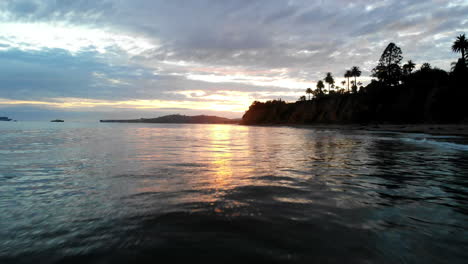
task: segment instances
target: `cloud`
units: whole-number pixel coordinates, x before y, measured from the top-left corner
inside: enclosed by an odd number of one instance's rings
[[[305,0],[229,0],[223,1],[211,0],[189,1],[145,0],[123,1],[98,0],[42,1],[6,0],[0,2],[0,98],[29,101],[47,101],[51,98],[77,98],[120,102],[135,100],[156,100],[181,103],[180,109],[192,107],[182,102],[193,102],[193,109],[199,109],[196,104],[209,104],[216,98],[222,103],[232,97],[233,106],[239,101],[282,97],[293,101],[306,87],[315,87],[316,81],[323,78],[326,72],[333,72],[339,82],[345,70],[355,65],[363,69],[362,81],[368,81],[370,73],[388,42],[394,42],[402,48],[404,57],[419,63],[427,62],[447,70],[458,55],[451,52],[450,46],[455,36],[468,30],[468,2],[461,0],[406,0],[402,1],[390,0],[375,2],[360,0],[311,1]],[[190,91],[202,91],[205,96],[197,96]]]
[[[65,23],[47,23],[43,22],[29,23],[16,23],[0,23],[0,30],[2,33],[2,39],[0,43],[9,47],[24,50],[63,49],[75,53],[85,50],[93,50],[101,53],[105,53],[110,51],[121,50],[131,55],[136,55],[148,50],[158,47],[154,38],[152,41],[139,37],[115,33],[110,30],[92,28],[85,26],[81,26],[69,25]]]

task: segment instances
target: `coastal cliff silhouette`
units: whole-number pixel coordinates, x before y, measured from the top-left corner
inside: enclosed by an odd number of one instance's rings
[[[401,49],[395,43],[390,43],[384,51],[377,65],[372,71],[373,80],[365,87],[358,79],[361,75],[361,71],[357,65],[345,71],[344,77],[348,80],[341,82],[344,87],[336,86],[332,73],[328,72],[323,80],[318,80],[316,89],[306,88],[306,96],[301,96],[297,102],[288,103],[280,99],[264,102],[254,101],[243,116],[242,123],[247,125],[258,124],[282,124],[349,123],[468,123],[468,109],[466,105],[468,98],[468,66],[466,62],[468,53],[468,43],[464,34],[458,36],[452,47],[453,52],[461,53],[461,58],[452,63],[452,69],[448,72],[432,66],[428,63],[422,63],[419,69],[414,70],[416,65],[411,59],[406,64],[400,65],[403,58]]]

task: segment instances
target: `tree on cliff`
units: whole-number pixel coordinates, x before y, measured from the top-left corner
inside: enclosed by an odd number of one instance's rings
[[[380,58],[379,63],[372,71],[372,76],[378,78],[378,80],[386,85],[393,86],[398,85],[401,77],[401,70],[400,63],[402,59],[402,52],[400,48],[393,43],[390,43],[386,48]]]
[[[329,91],[331,91],[330,87],[333,85],[334,85],[334,79],[331,72],[329,72],[326,74],[326,78],[325,76],[324,80],[327,84],[328,82]]]
[[[427,63],[423,63],[420,68],[421,71],[430,71],[432,68],[430,64],[426,62]]]
[[[311,88],[307,88],[306,90],[306,94],[310,95],[309,96],[309,101],[311,99],[311,95],[313,92]]]
[[[348,92],[350,92],[350,82],[349,78],[352,77],[352,73],[351,70],[347,70],[344,75],[345,78],[347,78],[348,84]]]
[[[354,81],[355,84],[357,84],[357,82],[356,78],[361,76],[361,72],[362,73],[359,68],[360,67],[354,66],[351,69],[351,73],[355,80]],[[355,92],[358,90],[356,88],[356,91],[352,91]]]
[[[352,94],[353,93],[357,93],[358,87],[356,82],[352,80],[351,83]]]
[[[457,72],[459,72],[463,70],[468,70],[468,65],[467,65],[465,60],[460,58],[457,62],[452,62],[451,65],[451,71],[452,73]]]
[[[317,86],[316,92],[317,90],[317,95],[323,95],[323,91],[324,85],[322,80],[319,80],[317,83],[316,88]]]
[[[415,65],[411,60],[407,60],[409,61],[405,64],[404,64],[402,68],[404,76],[405,75],[410,75],[415,67]]]
[[[452,46],[452,51],[456,52],[458,53],[459,51],[462,55],[462,59],[466,59],[466,57],[468,54],[468,41],[465,36],[465,34],[460,34],[455,41]]]

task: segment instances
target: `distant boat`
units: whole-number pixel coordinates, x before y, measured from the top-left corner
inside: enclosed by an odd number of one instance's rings
[[[7,117],[0,117],[0,121],[10,121],[13,120]]]
[[[54,120],[49,121],[51,122],[64,122],[64,120],[56,119]]]

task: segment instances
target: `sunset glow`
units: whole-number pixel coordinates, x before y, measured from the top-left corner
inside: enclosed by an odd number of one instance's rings
[[[201,110],[214,110],[218,111],[243,112],[249,105],[251,100],[239,98],[239,101],[231,100],[222,100],[226,97],[218,96],[209,96],[206,98],[211,98],[210,102],[185,101],[141,100],[118,101],[98,100],[94,100],[79,98],[53,98],[52,101],[37,101],[0,99],[0,106],[17,105],[28,106],[39,106],[64,109],[77,110],[94,110],[92,109],[106,110],[130,108],[135,109],[155,109],[153,110],[168,108],[182,109],[187,108]]]
[[[320,0],[0,0],[0,264],[119,263],[313,263],[467,263],[468,163],[468,0]]]
[[[116,116],[124,110],[155,109],[160,114],[215,112],[224,116],[241,117],[253,101],[265,101],[279,98],[288,102],[294,102],[304,95],[307,88],[315,89],[318,80],[322,80],[327,72],[332,72],[339,90],[348,87],[342,83],[344,71],[354,65],[361,65],[362,74],[359,80],[365,85],[371,81],[371,71],[378,59],[378,55],[390,41],[398,42],[406,57],[413,58],[418,68],[423,62],[421,58],[439,68],[448,69],[456,57],[449,49],[454,36],[466,30],[465,11],[468,7],[466,1],[442,1],[435,10],[429,2],[418,1],[403,7],[396,0],[370,4],[360,1],[341,2],[275,1],[266,7],[255,1],[233,2],[231,7],[220,2],[180,3],[141,0],[138,4],[128,1],[77,1],[70,5],[57,1],[9,1],[0,1],[0,99],[0,114],[35,120],[35,113],[69,113],[75,116],[95,111],[97,120],[105,113],[113,112]]]

